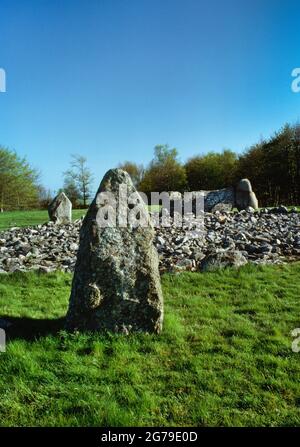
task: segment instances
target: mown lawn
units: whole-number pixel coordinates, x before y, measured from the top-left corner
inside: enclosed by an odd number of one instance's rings
[[[9,211],[0,213],[0,231],[8,229],[12,227],[21,227],[32,226],[45,223],[49,220],[48,214],[47,210],[32,210],[28,211]],[[74,209],[72,213],[73,220],[80,218],[83,215],[85,215],[86,211],[85,209]]]
[[[69,297],[71,276],[62,273],[48,274],[16,274],[0,276],[0,317],[13,322],[6,353],[0,353],[0,425],[5,426],[119,426],[126,425],[151,426],[156,425],[197,426],[300,426],[300,353],[293,353],[291,331],[300,326],[300,262],[294,265],[266,267],[247,266],[240,270],[228,270],[207,274],[185,273],[178,275],[166,275],[162,278],[165,301],[165,326],[161,336],[141,335],[126,336],[90,334],[71,335],[61,331]]]

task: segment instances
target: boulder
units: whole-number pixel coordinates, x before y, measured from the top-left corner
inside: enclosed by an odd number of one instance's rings
[[[239,211],[245,209],[250,206],[251,207],[255,209],[259,208],[258,207],[258,202],[255,194],[252,189],[251,182],[247,179],[241,179],[237,185],[236,188],[235,199],[236,207],[237,207]]]
[[[227,211],[230,211],[234,205],[235,194],[234,193],[234,188],[230,187],[218,190],[206,191],[204,199],[204,210],[207,212],[212,212],[216,210],[216,206],[218,205]]]
[[[245,178],[240,180],[237,186],[237,189],[240,191],[246,192],[250,192],[252,191],[252,187],[251,183],[249,179],[248,179]]]
[[[221,213],[227,213],[231,211],[232,211],[232,204],[228,203],[219,203],[215,205],[211,210],[212,213],[220,212]]]
[[[190,192],[185,196],[175,192],[170,192],[170,215],[174,217],[174,211],[185,213],[191,212],[198,215],[203,211],[208,212],[223,211],[230,212],[235,204],[235,192],[233,187],[229,187],[223,189],[208,191],[203,190]]]
[[[237,268],[247,264],[247,260],[241,252],[237,250],[221,250],[209,254],[204,258],[201,264],[201,271],[207,272],[208,271],[213,271],[224,268],[229,267],[233,267]]]
[[[288,214],[288,208],[283,205],[281,205],[272,209],[272,213],[277,214]]]
[[[249,192],[249,196],[248,207],[250,207],[254,209],[254,210],[258,209],[258,201],[256,196],[254,192],[252,191]]]
[[[71,202],[64,192],[59,193],[50,204],[48,208],[48,212],[50,220],[58,224],[66,224],[72,222],[72,204]]]
[[[80,241],[66,322],[67,330],[85,330],[118,332],[126,334],[133,332],[159,333],[162,329],[163,315],[163,300],[158,267],[158,255],[153,243],[154,237],[154,231],[149,214],[140,195],[136,191],[128,174],[120,169],[114,169],[107,172],[103,179],[84,220],[80,232]],[[121,200],[119,185],[126,188],[126,200]],[[140,220],[140,224],[131,220],[134,215]],[[129,216],[128,222],[124,224],[125,215]],[[134,200],[127,201],[128,197],[133,195]]]

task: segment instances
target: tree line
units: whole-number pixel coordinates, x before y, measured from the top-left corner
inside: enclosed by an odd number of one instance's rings
[[[136,181],[138,189],[148,194],[152,191],[189,191],[221,189],[230,186],[235,186],[241,178],[248,178],[251,182],[259,201],[260,206],[275,206],[280,204],[291,205],[300,205],[300,124],[287,124],[267,139],[263,139],[245,150],[242,154],[238,154],[229,149],[225,149],[221,153],[215,152],[210,152],[203,155],[197,155],[191,158],[184,163],[180,162],[177,148],[171,148],[167,145],[156,146],[154,150],[154,157],[146,169],[128,161],[119,166],[128,171]]]
[[[242,154],[238,154],[229,149],[225,149],[221,152],[210,152],[203,155],[197,155],[182,163],[179,158],[178,150],[167,145],[157,145],[154,149],[154,157],[146,167],[133,161],[125,161],[117,166],[128,172],[138,190],[148,194],[152,191],[190,191],[219,189],[234,185],[242,178],[248,177],[259,200],[260,206],[272,206],[281,204],[290,205],[300,205],[300,124],[287,124],[267,139],[263,139],[245,150]],[[0,147],[0,208],[5,210],[39,208],[47,207],[55,195],[41,185],[39,172],[31,166],[26,159],[19,156],[8,148]],[[64,191],[72,202],[74,207],[87,207],[91,199],[94,177],[88,166],[87,159],[80,155],[73,155],[70,164],[70,168],[62,173],[63,177],[62,188],[56,192]]]
[[[0,207],[1,211],[20,210],[46,208],[53,199],[55,195],[62,191],[66,193],[72,202],[74,207],[87,207],[91,196],[91,189],[93,180],[93,176],[87,165],[87,161],[85,157],[78,155],[73,155],[71,161],[69,169],[63,173],[63,186],[55,193],[44,187],[41,183],[40,176],[40,172],[29,164],[27,160],[18,156],[15,151],[0,146]]]

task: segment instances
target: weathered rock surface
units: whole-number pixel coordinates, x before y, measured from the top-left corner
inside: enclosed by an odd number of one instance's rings
[[[199,191],[189,192],[189,197],[185,199],[185,204],[183,200],[185,195],[178,193],[174,192],[170,192],[170,215],[173,216],[174,212],[179,211],[182,207],[183,211],[188,209],[195,214],[204,209],[205,212],[213,212],[216,210],[223,210],[230,211],[235,205],[235,195],[234,188],[230,187],[224,189],[208,191]],[[199,209],[197,209],[197,202],[198,206]]]
[[[114,169],[107,172],[102,181],[95,198],[91,205],[83,222],[80,232],[80,243],[73,281],[69,309],[67,315],[67,330],[84,330],[121,332],[127,334],[133,331],[139,331],[159,333],[162,329],[163,315],[163,300],[160,281],[157,252],[153,243],[154,237],[154,230],[148,213],[141,198],[136,191],[128,174],[120,169]],[[123,228],[117,220],[118,225],[104,227],[100,224],[99,217],[107,205],[101,198],[103,193],[111,193],[116,203],[117,216],[123,205],[119,201],[119,185],[126,185],[128,195],[135,193],[136,199],[140,204],[140,218],[147,220],[148,226],[126,224]]]
[[[229,267],[234,267],[238,268],[244,265],[248,262],[246,258],[240,251],[234,250],[223,250],[221,251],[214,252],[205,257],[201,265],[201,270],[205,272],[208,271],[213,271],[224,268]]]
[[[204,206],[204,210],[209,212],[213,210],[217,205],[220,206],[226,206],[229,210],[233,208],[234,206],[234,188],[230,187],[222,189],[218,190],[210,191],[205,191]]]
[[[239,210],[243,210],[247,208],[248,207],[252,207],[253,209],[257,209],[258,207],[258,201],[254,192],[253,193],[251,182],[247,179],[241,179],[237,185],[236,188],[236,196],[235,198],[236,206]]]
[[[258,209],[259,205],[258,207],[258,200],[254,192],[250,190],[249,195],[248,207],[252,207],[254,209]]]
[[[48,212],[50,220],[58,224],[66,224],[72,222],[72,203],[63,191],[58,196],[57,195],[50,204],[48,208]]]
[[[255,194],[252,189],[251,182],[247,179],[241,179],[235,188],[231,187],[217,190],[205,191],[206,190],[190,192],[188,201],[186,198],[186,203],[190,203],[188,207],[194,214],[198,213],[200,208],[206,212],[225,211],[230,211],[236,206],[240,211],[251,207],[254,209],[258,209],[258,201]],[[184,207],[183,198],[184,196],[177,192],[170,192],[170,214],[173,218],[175,212],[185,208]],[[198,205],[198,211],[197,208],[197,203]]]
[[[300,260],[300,214],[295,211],[289,211],[284,206],[271,209],[263,209],[256,212],[250,208],[237,213],[218,212],[214,213],[205,213],[204,220],[204,225],[200,224],[200,228],[194,225],[194,221],[189,215],[184,218],[183,226],[179,228],[173,225],[174,219],[170,218],[170,227],[155,229],[156,236],[154,240],[159,256],[159,266],[160,272],[189,270],[201,270],[202,261],[207,256],[219,250],[239,250],[249,262],[264,264],[275,264],[292,261]],[[79,241],[79,230],[82,224],[82,220],[78,220],[70,224],[59,226],[51,222],[29,228],[14,228],[0,233],[0,273],[7,272],[37,270],[43,272],[50,272],[54,270],[73,272],[75,264]]]

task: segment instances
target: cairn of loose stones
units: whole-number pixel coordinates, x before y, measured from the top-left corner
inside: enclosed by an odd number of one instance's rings
[[[155,228],[154,244],[158,252],[160,273],[185,270],[200,271],[206,266],[206,258],[215,253],[225,251],[229,254],[234,251],[238,251],[243,255],[243,259],[235,255],[231,258],[242,263],[244,258],[249,262],[260,264],[277,264],[296,260],[300,260],[300,214],[294,210],[288,211],[285,207],[281,206],[271,209],[262,209],[255,212],[250,208],[235,213],[217,211],[213,213],[205,213],[203,231],[198,232],[194,229],[191,216],[186,216],[181,227],[173,225],[174,219],[170,217],[170,226]],[[14,228],[0,233],[0,273],[8,272],[37,270],[43,272],[49,272],[57,270],[73,273],[79,244],[79,231],[82,224],[82,218],[65,225],[57,225],[52,222],[28,228]],[[221,262],[220,267],[225,265]]]

